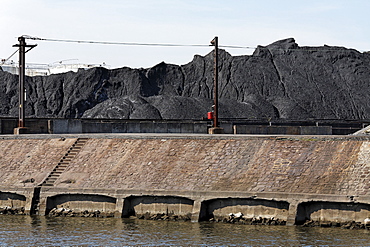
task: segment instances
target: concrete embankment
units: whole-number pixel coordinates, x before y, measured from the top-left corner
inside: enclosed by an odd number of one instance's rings
[[[36,135],[0,136],[0,208],[24,208],[24,213],[45,214],[58,212],[67,214],[84,215],[105,216],[126,217],[134,215],[140,217],[150,214],[161,214],[166,216],[187,217],[193,221],[226,218],[231,213],[245,219],[273,219],[290,224],[300,224],[310,220],[327,224],[327,222],[347,223],[352,221],[361,222],[370,217],[370,169],[370,137],[348,136],[267,136],[226,135],[191,135],[125,134],[101,135]]]

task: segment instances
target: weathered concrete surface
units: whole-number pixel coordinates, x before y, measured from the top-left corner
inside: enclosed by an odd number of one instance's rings
[[[48,205],[47,206],[48,210],[55,208],[64,208],[73,209],[74,214],[80,214],[87,211],[87,212],[92,213],[102,210],[108,217],[110,214],[114,214],[116,207],[116,199],[111,197],[103,196],[90,195],[80,194],[65,194],[57,196],[50,197],[48,201]]]
[[[150,120],[88,119],[43,119],[27,118],[23,134],[76,134],[99,133],[181,133],[186,134],[190,133],[197,134],[207,134],[212,125],[212,120]],[[370,124],[369,120],[350,121],[342,120],[315,120],[293,121],[251,121],[239,119],[220,120],[220,126],[223,130],[225,134],[247,134],[280,135],[347,135],[356,133],[356,135],[367,135],[365,127]],[[14,118],[0,118],[0,134],[14,134],[14,130],[18,125],[18,119]]]
[[[72,138],[68,139],[56,138],[54,139],[0,139],[0,187],[33,187],[43,181],[43,180],[54,167],[59,160],[76,139]]]
[[[201,139],[188,138],[184,139],[170,138],[163,137],[154,139],[90,139],[75,159],[56,183],[57,187],[80,188],[90,188],[150,189],[171,190],[273,192],[329,194],[346,195],[350,194],[363,195],[368,194],[370,183],[368,179],[370,175],[366,168],[370,165],[370,142],[356,139],[304,137],[300,138],[246,138],[242,139],[226,138],[219,139],[215,138]],[[70,179],[75,183],[62,183]]]
[[[365,136],[270,136],[222,135],[156,135],[152,134],[140,135],[82,135],[89,139],[52,187],[41,187],[39,213],[45,213],[56,207],[72,207],[76,210],[99,210],[117,216],[134,214],[139,215],[147,212],[162,213],[171,212],[177,214],[187,215],[195,220],[226,216],[230,213],[242,213],[247,217],[274,217],[290,224],[307,220],[326,220],[340,221],[341,210],[347,209],[342,221],[354,220],[361,221],[370,216],[370,138]],[[75,135],[55,136],[51,135],[29,136],[25,135],[16,137],[7,136],[0,140],[0,166],[5,172],[0,174],[0,193],[14,193],[25,196],[28,204],[31,200],[26,190],[36,186],[50,173],[55,165],[79,136]],[[32,178],[36,181],[27,183],[21,182]]]

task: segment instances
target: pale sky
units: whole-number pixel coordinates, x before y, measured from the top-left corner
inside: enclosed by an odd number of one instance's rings
[[[300,46],[321,46],[325,44],[352,48],[361,51],[370,51],[370,0],[194,0],[28,0],[0,0],[0,58],[7,58],[17,49],[11,46],[18,43],[17,37],[24,35],[50,39],[66,39],[71,40],[145,43],[196,44],[207,45],[217,35],[220,45],[229,45],[255,47],[259,45],[267,45],[278,40],[293,37]],[[30,44],[39,44],[36,48],[27,53],[26,58],[27,63],[51,63],[62,60],[77,59],[81,63],[105,63],[114,68],[127,66],[134,68],[147,68],[163,62],[181,65],[190,62],[195,54],[207,55],[214,47],[168,47],[84,44],[26,40]],[[231,55],[245,55],[253,53],[253,49],[226,49]],[[12,59],[18,63],[17,53]]]

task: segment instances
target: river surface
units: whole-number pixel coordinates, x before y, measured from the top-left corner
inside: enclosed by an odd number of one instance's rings
[[[370,230],[351,230],[336,228],[307,228],[295,226],[263,226],[235,225],[223,223],[201,223],[181,222],[151,221],[132,219],[102,218],[53,218],[38,216],[16,216],[0,215],[0,246],[370,246]]]

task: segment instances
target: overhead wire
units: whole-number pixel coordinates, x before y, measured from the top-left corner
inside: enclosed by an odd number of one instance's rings
[[[15,52],[10,55],[7,59],[1,60],[1,64],[0,65],[3,65],[11,58],[20,50],[18,48]]]
[[[197,44],[184,44],[162,43],[150,43],[128,42],[120,42],[100,41],[96,41],[78,40],[60,39],[42,38],[25,35],[23,37],[27,39],[44,41],[59,42],[72,43],[93,44],[115,45],[139,46],[151,46],[172,47],[209,47],[213,45]],[[220,48],[224,48],[245,49],[256,49],[256,47],[248,46],[225,45],[219,45]]]
[[[169,47],[209,47],[213,45],[199,44],[185,44],[163,43],[150,43],[128,42],[121,42],[99,41],[76,40],[64,39],[57,39],[45,38],[35,37],[27,35],[23,35],[24,38],[27,39],[45,41],[58,42],[71,43],[92,44],[115,45],[138,46],[146,46]],[[302,47],[285,49],[281,48],[277,48],[269,47],[269,50],[293,50],[322,51],[337,51],[345,49],[344,47],[328,46],[328,49],[304,46]],[[219,45],[220,48],[244,49],[256,49],[260,47],[265,48],[267,46],[249,46],[227,45]],[[346,48],[349,50],[355,50],[350,48]],[[361,50],[359,52],[367,52]]]
[[[181,44],[161,43],[148,43],[128,42],[120,42],[100,41],[94,41],[78,40],[58,39],[38,38],[40,37],[23,36],[27,39],[45,41],[59,42],[74,43],[96,44],[113,45],[118,45],[139,46],[154,46],[175,47],[209,47],[209,45],[197,44]]]

